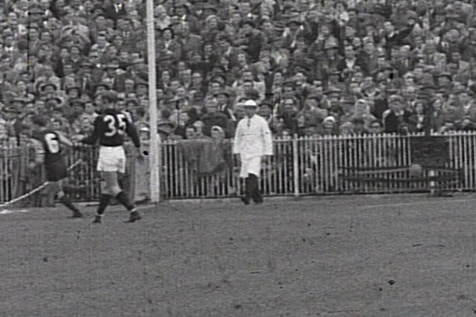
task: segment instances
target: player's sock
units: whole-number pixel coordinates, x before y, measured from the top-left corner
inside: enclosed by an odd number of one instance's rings
[[[116,196],[116,200],[120,203],[127,208],[128,211],[133,211],[135,208],[134,204],[132,204],[130,200],[124,191],[120,191]]]
[[[102,216],[104,213],[112,198],[112,195],[106,194],[102,194],[100,198],[99,204],[97,210],[97,215],[98,215]]]
[[[60,203],[61,203],[69,209],[73,211],[75,213],[80,213],[80,210],[72,203],[70,199],[65,196],[64,196],[59,199]]]

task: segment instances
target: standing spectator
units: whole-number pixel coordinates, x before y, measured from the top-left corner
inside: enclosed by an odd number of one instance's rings
[[[106,18],[110,19],[114,22],[114,26],[116,29],[118,20],[126,16],[127,16],[126,3],[122,0],[111,0],[111,3],[104,8],[105,16]]]
[[[401,125],[408,125],[411,113],[404,109],[404,99],[399,95],[394,94],[389,97],[389,109],[383,114],[384,130],[387,133],[399,133]]]
[[[200,116],[200,121],[202,121],[204,125],[203,128],[203,133],[208,136],[211,136],[211,129],[213,126],[217,126],[221,127],[224,131],[227,138],[231,137],[232,131],[232,122],[221,110],[220,112],[218,101],[214,98],[207,101],[204,108],[204,112],[202,116]]]

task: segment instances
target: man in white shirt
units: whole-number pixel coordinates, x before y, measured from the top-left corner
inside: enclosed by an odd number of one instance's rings
[[[241,168],[240,177],[245,179],[245,196],[241,199],[247,206],[251,199],[258,204],[263,202],[258,180],[260,175],[262,158],[273,155],[273,149],[272,136],[267,121],[262,117],[256,114],[258,106],[255,100],[247,100],[243,105],[246,115],[237,125],[233,147],[233,153],[238,155],[241,162]]]

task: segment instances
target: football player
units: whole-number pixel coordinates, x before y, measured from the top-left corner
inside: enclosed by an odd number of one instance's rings
[[[68,177],[68,173],[65,160],[63,156],[64,152],[64,146],[72,147],[73,143],[61,134],[53,130],[48,128],[49,120],[45,117],[41,115],[36,115],[31,118],[32,126],[32,141],[34,146],[35,156],[33,161],[29,163],[29,168],[34,169],[43,164],[45,168],[46,176],[48,183],[48,189],[54,192],[60,202],[73,212],[72,218],[81,218],[84,216],[65,194],[63,188],[63,182]]]
[[[101,223],[103,215],[112,198],[115,197],[117,201],[127,208],[130,213],[129,219],[125,222],[134,222],[141,219],[141,217],[135,206],[130,200],[127,194],[121,188],[119,184],[119,174],[124,174],[126,167],[126,156],[124,146],[124,137],[127,132],[136,148],[139,161],[143,161],[140,138],[136,127],[126,115],[126,114],[116,109],[117,95],[113,90],[102,93],[100,108],[101,112],[94,122],[94,127],[92,133],[86,137],[79,136],[77,140],[83,143],[92,145],[99,141],[99,156],[97,165],[97,169],[102,175],[103,183],[102,181],[101,197],[93,223]]]

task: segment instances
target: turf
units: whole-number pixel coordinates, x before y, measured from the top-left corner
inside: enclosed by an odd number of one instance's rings
[[[143,210],[144,219],[134,224],[124,224],[128,214],[117,206],[109,210],[102,225],[91,225],[94,208],[86,208],[87,218],[78,220],[68,219],[69,213],[61,208],[32,210],[31,212],[0,215],[0,316],[17,317],[43,316],[48,317],[92,316],[97,317],[141,316],[194,317],[362,316],[443,317],[476,316],[475,251],[475,217],[472,197],[440,198],[408,196],[367,196],[270,200],[259,206],[245,206],[235,201],[168,202]]]

